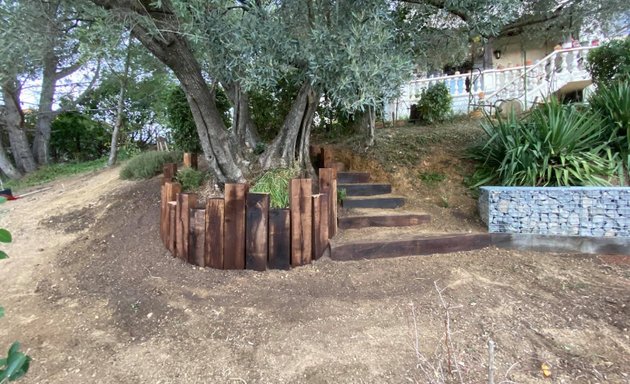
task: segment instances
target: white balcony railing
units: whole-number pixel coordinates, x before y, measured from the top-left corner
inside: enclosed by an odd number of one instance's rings
[[[569,83],[577,81],[590,80],[590,74],[586,68],[587,52],[594,47],[580,47],[554,51],[534,64],[503,69],[494,69],[473,72],[470,82],[470,92],[466,90],[466,79],[471,77],[469,73],[427,78],[420,78],[414,79],[402,87],[400,97],[389,104],[385,111],[386,120],[408,118],[411,105],[418,102],[422,90],[438,83],[444,83],[449,90],[453,98],[453,110],[457,113],[464,113],[481,106],[489,112],[504,100],[513,100],[519,102],[523,109],[529,109],[532,105],[559,90]]]

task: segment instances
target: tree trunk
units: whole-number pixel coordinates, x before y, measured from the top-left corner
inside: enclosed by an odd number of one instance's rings
[[[280,167],[289,167],[297,163],[303,169],[312,174],[312,166],[310,162],[309,155],[310,134],[313,119],[319,100],[319,96],[309,83],[305,83],[301,88],[293,103],[289,112],[285,119],[278,135],[269,146],[260,159],[261,166],[265,169]]]
[[[370,147],[374,144],[375,132],[375,123],[376,117],[375,112],[375,108],[371,106],[365,106],[365,110],[356,112],[353,115],[353,122],[351,126],[352,131],[356,133],[364,135],[365,143],[366,147]]]
[[[238,83],[229,83],[224,87],[233,107],[233,131],[239,144],[244,147],[255,148],[259,141],[258,133],[255,125],[251,117],[249,99],[248,94],[244,91]]]
[[[242,171],[237,164],[237,152],[234,148],[216,105],[214,96],[204,79],[200,67],[188,45],[182,36],[164,31],[160,36],[151,35],[138,24],[131,30],[135,37],[157,58],[171,69],[180,82],[189,103],[206,160],[219,182],[246,182]]]
[[[17,86],[17,81],[15,80],[12,82],[6,82],[2,84],[2,90],[5,103],[5,114],[4,119],[9,137],[12,154],[18,170],[23,173],[34,172],[37,168],[26,134],[24,126],[24,116],[20,104],[19,96],[20,90]]]
[[[22,177],[22,174],[14,167],[9,158],[1,142],[0,143],[0,170],[8,177],[12,179],[17,179]]]
[[[53,106],[53,101],[56,88],[57,75],[56,72],[58,64],[57,58],[53,52],[48,52],[44,58],[44,66],[42,80],[42,87],[39,101],[35,135],[33,142],[33,154],[37,163],[41,165],[48,164],[49,160],[49,146],[51,131],[51,125],[54,117]]]
[[[128,81],[131,56],[131,35],[128,41],[126,56],[123,73],[123,77],[121,80],[121,87],[119,92],[119,96],[117,104],[116,120],[112,134],[110,148],[110,152],[107,165],[109,168],[116,164],[117,156],[118,137],[123,125],[124,117],[123,118],[124,108],[125,94]]]

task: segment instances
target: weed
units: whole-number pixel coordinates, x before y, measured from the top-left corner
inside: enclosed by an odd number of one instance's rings
[[[420,180],[422,180],[425,184],[430,186],[434,186],[443,181],[446,179],[446,175],[440,173],[434,172],[421,172],[419,175]]]
[[[345,188],[342,188],[337,190],[337,200],[340,204],[347,196],[347,192]]]

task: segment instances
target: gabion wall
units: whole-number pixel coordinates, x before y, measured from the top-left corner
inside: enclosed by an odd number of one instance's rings
[[[489,233],[512,233],[599,237],[630,237],[630,188],[624,187],[482,187],[478,205],[482,219],[488,226]]]

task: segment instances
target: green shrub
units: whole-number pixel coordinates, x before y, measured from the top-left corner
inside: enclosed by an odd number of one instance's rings
[[[625,165],[627,171],[630,167],[630,80],[616,81],[608,85],[600,85],[597,90],[590,98],[589,102],[593,110],[601,115],[603,119],[605,134],[610,138],[611,146],[615,152],[619,154]]]
[[[177,172],[177,179],[181,185],[183,191],[187,192],[193,190],[197,188],[201,185],[204,180],[204,173],[196,169],[189,167],[185,167]]]
[[[534,110],[523,120],[518,120],[513,113],[506,118],[499,117],[496,121],[488,119],[482,126],[487,135],[486,144],[473,149],[471,157],[482,162],[473,177],[477,182],[474,186],[494,183],[507,186],[559,186],[606,185],[620,165],[618,156],[610,150],[608,138],[602,133],[602,122],[598,115],[580,111],[571,105],[563,105],[553,98],[542,106]]]
[[[250,192],[259,193],[269,193],[270,197],[270,204],[271,208],[289,208],[289,181],[297,176],[298,170],[289,168],[279,168],[275,169],[269,170],[256,180],[252,188],[250,188]]]
[[[452,97],[447,86],[443,83],[438,83],[423,89],[417,106],[421,121],[428,124],[444,121],[449,117],[452,111]]]
[[[65,112],[58,115],[52,123],[51,128],[50,149],[52,157],[57,161],[65,161],[74,160],[83,161],[96,159],[108,153],[111,139],[111,133],[106,129],[104,124],[94,121],[89,117],[78,112]]]
[[[177,151],[170,152],[148,151],[134,157],[120,170],[120,177],[123,179],[148,179],[162,172],[164,164],[169,163],[178,163],[182,157],[182,153]]]
[[[622,79],[628,79],[630,76],[630,36],[623,40],[615,40],[608,42],[597,48],[590,51],[588,57],[587,67],[592,76],[594,82],[599,85],[608,84],[614,81]]]

